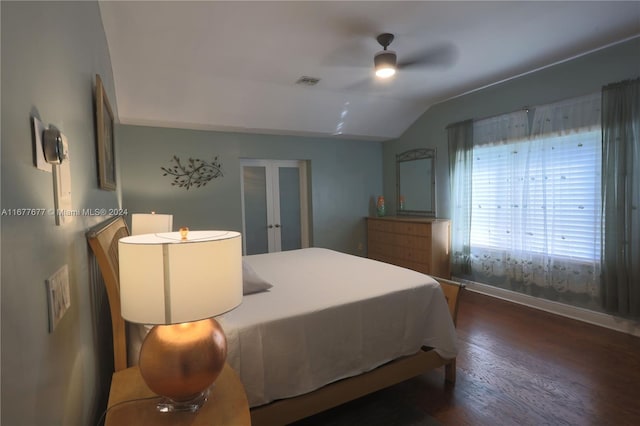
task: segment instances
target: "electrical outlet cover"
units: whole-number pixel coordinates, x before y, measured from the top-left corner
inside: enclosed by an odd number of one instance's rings
[[[46,280],[47,295],[49,308],[49,331],[53,332],[55,328],[71,305],[69,283],[68,265],[65,264],[57,271]]]

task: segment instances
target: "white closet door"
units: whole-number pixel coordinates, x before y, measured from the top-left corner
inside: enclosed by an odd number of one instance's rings
[[[309,246],[308,229],[307,188],[306,170],[305,161],[255,160],[241,160],[242,178],[243,238],[245,255],[297,249]]]

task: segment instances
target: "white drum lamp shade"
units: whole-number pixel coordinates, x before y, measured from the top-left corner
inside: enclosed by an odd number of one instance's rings
[[[136,235],[152,233],[164,233],[172,231],[173,221],[173,215],[167,214],[161,214],[151,213],[147,214],[143,213],[134,213],[132,216],[132,235]]]
[[[119,242],[120,274],[120,287],[123,318],[131,322],[146,324],[173,324],[210,318],[228,311],[239,305],[242,299],[242,273],[241,240],[239,233],[228,231],[190,231],[186,240],[182,240],[179,232],[141,235],[122,238]]]

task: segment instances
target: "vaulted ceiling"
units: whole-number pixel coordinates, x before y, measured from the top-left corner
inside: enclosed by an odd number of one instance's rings
[[[285,134],[317,135],[385,140],[398,137],[421,115],[435,103],[553,64],[640,34],[640,2],[585,1],[408,1],[254,1],[101,1],[100,6],[112,63],[120,123],[186,128]],[[399,61],[417,61],[417,66],[402,68],[388,81],[377,81],[373,74],[373,57],[381,48],[375,37],[384,31],[396,35],[390,49],[396,51]],[[321,79],[313,86],[295,83],[303,76]]]

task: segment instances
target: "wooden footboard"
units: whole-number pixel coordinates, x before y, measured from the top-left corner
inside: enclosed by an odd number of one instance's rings
[[[457,318],[460,292],[464,289],[464,285],[450,280],[437,277],[434,277],[439,283],[442,289],[448,304],[449,309],[455,326],[457,324]],[[456,378],[456,359],[454,358],[445,365],[445,381],[452,384],[455,384]]]
[[[445,381],[455,383],[455,360],[445,360],[441,357],[431,348],[425,348],[414,355],[397,359],[368,372],[332,383],[312,392],[295,397],[280,400],[251,409],[252,426],[281,426],[305,418],[384,388],[388,387],[436,368],[445,366]],[[434,277],[440,284],[448,304],[455,325],[460,293],[464,286],[453,281]]]
[[[315,391],[292,398],[284,399],[251,409],[252,426],[281,426],[326,410],[376,391],[401,382],[448,363],[433,350],[424,350],[414,355],[395,360],[366,373],[329,384]]]

